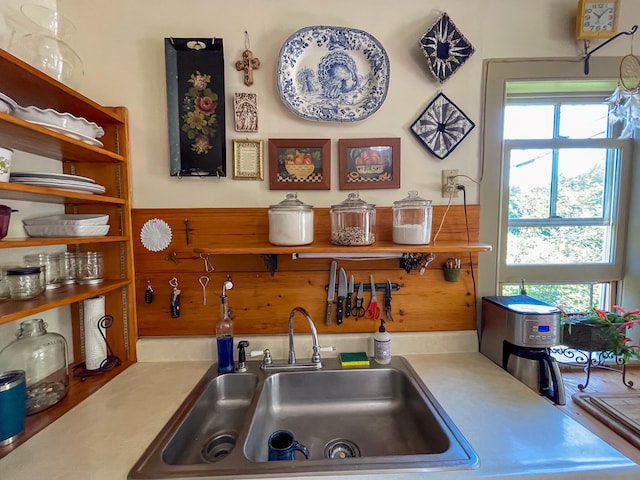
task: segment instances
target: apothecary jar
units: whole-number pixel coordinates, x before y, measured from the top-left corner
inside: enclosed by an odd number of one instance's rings
[[[420,245],[430,243],[432,220],[432,211],[431,200],[426,200],[420,197],[417,191],[409,191],[408,196],[400,200],[393,202],[392,212],[393,216],[393,242],[397,244]]]
[[[289,246],[306,245],[312,243],[314,238],[314,215],[312,206],[306,204],[300,200],[295,192],[286,193],[285,199],[279,203],[270,206],[268,214],[269,218],[269,240],[271,244],[282,246]]]
[[[65,338],[60,334],[47,331],[45,322],[41,319],[30,319],[20,323],[20,328],[16,334],[16,339],[0,351],[0,372],[14,370],[24,370],[26,374],[26,389],[27,395],[26,414],[30,415],[41,411],[57,403],[67,394],[69,387],[69,376],[67,356],[67,344]]]
[[[331,222],[331,243],[335,245],[351,246],[372,245],[375,241],[376,217],[376,212],[375,205],[367,203],[360,198],[358,192],[351,192],[345,200],[339,204],[331,206],[330,212]]]

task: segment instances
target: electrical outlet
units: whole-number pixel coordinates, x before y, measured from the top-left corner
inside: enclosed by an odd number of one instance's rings
[[[448,198],[452,195],[454,197],[458,197],[459,192],[458,187],[459,183],[458,178],[458,169],[446,169],[442,171],[442,198]]]

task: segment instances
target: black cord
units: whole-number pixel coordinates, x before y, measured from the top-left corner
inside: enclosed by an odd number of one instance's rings
[[[474,318],[474,322],[477,317],[477,289],[476,280],[474,272],[474,265],[472,256],[472,252],[468,252],[473,288],[473,298]],[[463,203],[466,229],[468,245],[471,243],[469,221],[467,206],[466,190],[463,184],[458,184],[457,188],[463,192]]]

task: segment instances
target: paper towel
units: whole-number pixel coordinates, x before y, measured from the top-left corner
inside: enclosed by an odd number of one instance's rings
[[[107,355],[106,341],[103,336],[106,335],[105,328],[100,326],[100,321],[105,315],[105,296],[98,296],[84,301],[84,340],[85,362],[87,370],[97,370],[106,359]]]

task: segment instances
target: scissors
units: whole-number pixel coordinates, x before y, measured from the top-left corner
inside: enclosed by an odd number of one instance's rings
[[[351,310],[351,315],[355,317],[357,321],[361,317],[365,317],[365,310],[363,307],[363,284],[361,281],[357,291],[355,306]]]
[[[381,310],[377,302],[376,287],[374,280],[373,275],[370,275],[371,291],[371,300],[369,304],[365,313],[365,317],[377,320],[380,318],[380,314]]]
[[[389,280],[386,282],[385,293],[385,301],[384,299],[385,309],[387,319],[393,322],[394,320],[392,316],[391,302],[392,300],[392,286],[390,281]]]

